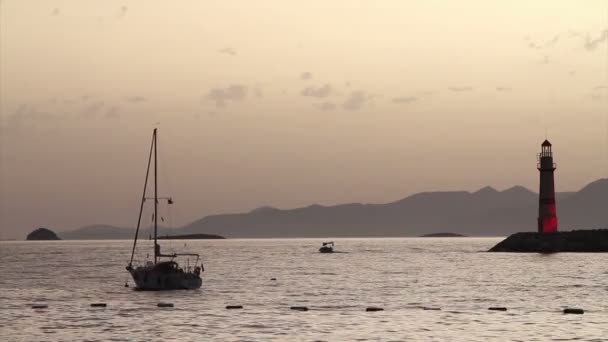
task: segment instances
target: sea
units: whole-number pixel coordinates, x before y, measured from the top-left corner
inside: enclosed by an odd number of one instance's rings
[[[335,238],[337,253],[321,255],[318,251],[323,239],[247,239],[162,241],[163,251],[186,251],[200,253],[204,268],[202,289],[158,292],[135,291],[125,267],[130,257],[132,242],[116,240],[94,241],[0,241],[0,341],[374,341],[608,341],[608,254],[546,254],[486,253],[501,238]],[[152,242],[145,240],[138,245],[137,258],[144,261],[152,251]],[[564,308],[581,308],[585,314],[563,314]],[[291,310],[291,306],[305,306],[309,311]],[[227,310],[227,305],[243,305],[242,309]],[[366,312],[367,307],[378,307],[384,311]],[[504,307],[507,311],[491,311],[489,307]],[[91,303],[105,303],[107,307],[91,307]],[[158,303],[171,303],[174,307],[157,307]],[[35,309],[31,305],[41,305],[47,308]]]

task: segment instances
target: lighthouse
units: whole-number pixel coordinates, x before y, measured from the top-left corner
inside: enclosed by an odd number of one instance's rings
[[[538,162],[537,167],[540,173],[539,207],[538,224],[538,232],[541,233],[556,232],[558,223],[556,212],[555,190],[554,183],[554,172],[556,169],[556,164],[553,162],[552,147],[551,143],[546,139],[541,146],[541,152],[538,157]]]

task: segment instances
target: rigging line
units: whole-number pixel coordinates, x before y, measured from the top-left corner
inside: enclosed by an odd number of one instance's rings
[[[605,67],[604,94],[604,100],[606,101],[604,110],[606,110],[604,114],[605,118],[605,151],[604,176],[608,176],[608,39],[605,44],[606,44],[606,51],[605,62],[604,69]],[[603,31],[602,35],[608,36],[608,5],[606,11],[606,16],[607,24]]]
[[[152,155],[152,150],[154,145],[156,132],[154,132],[151,144],[148,162],[145,179],[139,215],[133,244],[131,257],[130,259],[129,266],[132,263],[134,255],[140,227],[144,205],[146,194],[147,187],[151,161]]]
[[[168,157],[167,158],[167,154],[159,156],[160,169],[159,171],[164,187],[167,191],[164,193],[166,197],[172,198],[174,194],[174,188],[172,185],[171,178],[168,176],[172,174],[170,168],[169,169],[170,162],[167,161]],[[175,139],[171,139],[171,136],[164,141],[175,141]],[[167,210],[171,210],[172,205],[168,204],[167,206]],[[166,228],[175,228],[170,224],[173,222],[169,221],[169,226]],[[166,132],[164,136],[167,136]],[[168,214],[171,215],[170,211]]]
[[[162,154],[158,156],[160,165],[159,171],[164,187],[168,191],[164,192],[165,196],[169,198],[173,198],[174,192],[174,188],[172,185],[171,179],[169,176],[173,174],[169,166],[171,164],[168,155],[170,154]],[[179,217],[179,213],[178,208],[174,208],[173,204],[167,203],[166,208],[163,206],[163,210],[167,217],[165,217],[164,225],[166,229],[165,234],[174,233],[173,229],[177,228],[174,224],[173,217]],[[163,136],[170,136],[164,141],[176,141],[176,139],[171,139],[170,131]],[[171,248],[173,243],[169,241],[164,242]]]
[[[166,164],[165,159],[161,153],[160,159],[158,153],[158,137],[157,135],[155,146],[155,163],[160,163],[160,169],[155,165],[155,174],[160,173],[160,177],[164,184],[164,188],[170,190],[166,193],[167,197],[171,197],[171,189],[166,172]],[[164,216],[168,216],[166,214],[170,207],[171,206],[167,203],[166,208],[165,206],[158,208],[158,198],[155,203],[156,203],[155,225],[157,225],[158,217],[162,218],[161,219],[161,224],[165,229],[164,236],[168,235],[167,228],[171,228],[171,225],[167,226],[168,222],[164,220]],[[171,240],[165,240],[163,244],[170,250],[172,250],[172,246]],[[163,195],[163,204],[165,200]],[[157,243],[155,239],[155,246]],[[155,232],[157,229],[155,227]],[[154,233],[157,235],[158,233]]]

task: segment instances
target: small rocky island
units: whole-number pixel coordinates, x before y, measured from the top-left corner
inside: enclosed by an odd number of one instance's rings
[[[445,232],[443,233],[434,233],[422,235],[419,237],[466,237],[466,236],[461,234],[455,233],[451,233]]]
[[[56,234],[56,233],[46,228],[38,228],[27,235],[26,240],[60,240],[60,239]]]
[[[527,252],[538,253],[577,252],[587,252],[591,253],[608,252],[608,229],[599,229],[595,230],[578,230],[558,232],[543,233],[533,232],[524,232],[513,234],[490,249],[489,252],[518,252],[523,253]]]
[[[159,236],[158,239],[177,240],[201,239],[225,239],[225,237],[219,235],[209,234],[189,234],[185,235],[171,235]]]

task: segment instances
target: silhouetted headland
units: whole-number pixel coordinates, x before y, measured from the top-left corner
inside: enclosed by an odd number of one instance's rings
[[[26,240],[60,240],[60,239],[56,234],[56,233],[46,228],[38,228],[27,235]]]
[[[421,235],[420,237],[466,237],[466,235],[455,233],[443,232],[445,233],[434,233]]]
[[[225,237],[219,235],[209,234],[189,234],[185,235],[173,235],[159,236],[158,239],[177,240],[198,239],[225,239]]]
[[[540,253],[571,252],[608,252],[608,229],[599,229],[595,230],[579,230],[556,232],[547,233],[529,232],[524,232],[513,234],[490,249],[489,252],[518,252],[523,253],[527,252]]]

